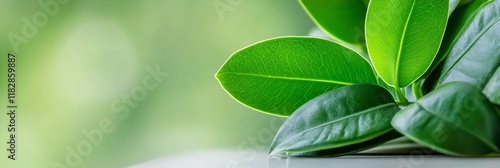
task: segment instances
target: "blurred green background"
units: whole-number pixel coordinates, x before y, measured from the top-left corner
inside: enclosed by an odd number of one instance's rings
[[[17,54],[18,96],[18,141],[16,161],[8,161],[5,142],[9,138],[5,130],[8,121],[6,113],[6,96],[1,96],[0,135],[0,168],[37,168],[52,167],[55,162],[66,165],[69,148],[75,149],[79,143],[87,139],[82,131],[98,129],[102,119],[111,118],[116,129],[104,135],[101,143],[94,145],[87,156],[83,156],[78,167],[121,167],[138,163],[158,157],[202,150],[227,149],[253,149],[266,150],[271,138],[266,138],[256,147],[246,144],[248,139],[268,130],[277,131],[270,125],[280,123],[272,117],[251,110],[233,100],[220,86],[214,76],[218,69],[233,52],[258,41],[279,36],[306,35],[314,26],[297,1],[231,0],[151,0],[137,1],[101,0],[69,1],[66,5],[54,0],[0,0],[0,56],[0,67],[6,69],[6,58],[8,51]],[[121,114],[112,112],[113,103],[129,93],[136,87],[142,85],[143,78],[149,75],[146,67],[157,68],[169,74],[155,89],[148,91],[145,99],[137,102],[137,108],[130,107],[130,114],[122,120],[118,118]],[[43,17],[36,15],[42,11],[47,14],[47,23],[37,28],[35,35],[20,45],[17,53],[9,37],[9,33],[21,35],[25,24],[23,17],[32,22],[34,16],[43,21]],[[50,17],[39,3],[58,2],[57,12]],[[6,86],[6,70],[1,70],[0,85]],[[0,95],[6,95],[6,89],[0,89]]]

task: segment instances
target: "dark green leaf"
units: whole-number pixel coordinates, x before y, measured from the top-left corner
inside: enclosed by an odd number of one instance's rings
[[[269,114],[280,116],[288,116],[299,107],[311,99],[326,92],[343,86],[361,83],[370,83],[377,84],[375,74],[367,60],[354,51],[336,43],[323,39],[304,37],[283,37],[260,42],[237,52],[229,59],[219,71],[216,76],[225,90],[242,103],[256,109]]]
[[[474,1],[477,1],[475,0],[461,0],[459,4],[459,6],[466,5]]]
[[[480,89],[470,84],[462,82],[453,82],[444,85],[422,98],[415,103],[401,110],[394,118],[392,122],[394,128],[409,138],[432,149],[446,154],[458,156],[472,156],[483,155],[499,151],[500,137],[500,119],[496,114],[495,107],[482,93]]]
[[[364,34],[364,27],[366,11],[367,8],[365,4],[362,0],[300,0],[301,4],[315,22],[320,27],[336,39],[344,42],[356,45],[365,45]]]
[[[449,5],[449,9],[448,14],[451,15],[454,10],[458,7],[461,1],[459,0],[450,0]]]
[[[483,92],[491,101],[499,105],[500,105],[500,67],[499,67],[489,81],[486,86]]]
[[[489,0],[476,0],[472,4],[457,8],[450,18],[448,22],[448,26],[440,50],[431,66],[427,72],[422,78],[426,78],[432,73],[437,73],[433,71],[437,68],[437,67],[447,56],[451,54],[451,50],[453,49],[454,45],[457,45],[454,50],[457,50],[458,48],[463,49],[464,45],[468,42],[462,40],[462,44],[456,44],[462,36],[469,36],[471,31],[466,28],[474,26],[474,18],[476,17],[476,20],[481,18],[481,16],[476,16],[477,14],[487,6]]]
[[[370,0],[363,0],[363,4],[364,3],[366,7],[368,7]]]
[[[495,0],[484,2],[478,0],[470,5],[466,11],[464,16],[474,15],[471,21],[468,22],[461,32],[457,39],[455,39],[452,46],[447,55],[447,57],[443,63],[443,67],[440,75],[440,79],[438,82],[438,86],[449,82],[458,81],[468,82],[480,88],[484,88],[492,75],[500,65],[500,0]]]
[[[390,122],[395,113],[400,110],[394,101],[390,93],[380,86],[368,84],[360,84],[358,85],[346,86],[324,94],[313,99],[302,106],[293,114],[287,119],[278,132],[272,143],[270,151],[270,155],[286,152],[294,153],[304,156],[312,156],[317,154],[308,152],[319,152],[329,156],[345,154],[374,147],[384,142],[397,137],[393,134],[389,133],[392,129]]]
[[[368,52],[376,71],[388,85],[398,87],[405,87],[410,85],[426,72],[438,52],[446,27],[448,16],[449,0],[379,0],[377,1],[371,1],[368,9],[366,21],[366,36]]]
[[[389,132],[372,139],[359,143],[346,146],[318,151],[310,152],[305,152],[289,153],[288,156],[295,157],[333,157],[346,155],[364,151],[378,146],[383,144],[387,142],[401,137],[402,135],[398,132],[394,130],[389,131]]]

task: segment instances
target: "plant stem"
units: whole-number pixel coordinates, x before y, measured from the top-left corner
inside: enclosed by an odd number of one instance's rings
[[[409,103],[405,96],[401,90],[401,87],[400,89],[397,85],[395,88],[396,90],[397,96],[398,94],[399,104],[405,106],[409,104]]]
[[[419,98],[423,97],[422,88],[421,90],[420,83],[422,82],[415,82],[412,86],[412,91],[414,95],[415,99],[416,100],[421,99]]]

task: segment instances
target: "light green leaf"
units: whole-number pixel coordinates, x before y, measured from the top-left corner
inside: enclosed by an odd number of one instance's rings
[[[270,114],[280,116],[288,116],[300,106],[315,97],[329,91],[343,86],[361,83],[370,83],[377,84],[375,74],[367,60],[354,51],[336,43],[322,39],[306,37],[283,37],[260,42],[243,49],[235,53],[223,66],[216,75],[217,78],[226,91],[239,101],[244,104],[260,111]]]
[[[392,122],[394,128],[409,138],[419,143],[439,152],[451,155],[460,156],[474,156],[483,155],[499,151],[500,137],[500,119],[496,114],[495,106],[483,95],[480,89],[470,84],[463,82],[454,82],[443,85],[422,98],[415,103],[401,110],[394,118]]]
[[[474,16],[472,19],[462,31],[457,39],[456,39],[447,55],[447,57],[443,63],[443,67],[438,82],[438,86],[449,82],[458,81],[468,82],[475,85],[480,88],[484,88],[492,75],[500,65],[500,0],[491,0],[483,3],[479,0],[470,5],[471,10],[475,12]]]
[[[276,135],[270,149],[270,155],[275,155],[281,153],[288,152],[292,156],[333,156],[342,155],[374,147],[395,138],[400,136],[394,133],[390,123],[393,116],[400,110],[389,92],[380,86],[368,84],[359,84],[357,85],[347,86],[328,92],[313,99],[302,106],[287,119]]]
[[[365,17],[367,8],[365,4],[362,0],[299,0],[303,7],[309,14],[313,21],[326,32],[330,34],[334,39],[361,47],[365,45],[364,33],[364,29]]]
[[[326,32],[332,36],[336,40],[355,45],[357,47],[362,49],[365,44],[364,27],[367,8],[370,0],[303,0],[299,0],[303,7],[315,23]],[[449,8],[450,7],[449,13],[450,15],[459,4],[465,3],[464,1],[456,0],[450,0]]]
[[[404,87],[408,86],[424,74],[431,64],[438,51],[446,27],[448,16],[449,0],[400,0],[396,1],[390,0],[379,0],[377,1],[371,1],[368,9],[366,21],[366,33],[368,52],[376,71],[388,85],[398,87]]]
[[[491,101],[499,105],[500,105],[500,67],[499,67],[489,81],[486,86],[483,92]]]

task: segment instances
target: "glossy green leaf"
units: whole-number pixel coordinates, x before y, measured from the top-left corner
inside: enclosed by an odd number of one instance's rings
[[[500,105],[500,67],[499,67],[489,81],[486,86],[483,92],[491,101],[499,105]]]
[[[237,52],[229,59],[219,71],[216,76],[225,90],[242,103],[253,108],[266,113],[279,116],[288,116],[292,113],[299,107],[311,99],[326,92],[343,86],[361,83],[371,83],[376,84],[375,74],[367,60],[354,51],[336,43],[327,40],[307,37],[285,37],[265,41],[252,45]]]
[[[392,122],[394,128],[409,138],[419,143],[439,152],[451,155],[460,156],[474,156],[483,155],[499,151],[500,137],[500,118],[496,115],[495,106],[483,95],[481,90],[475,86],[464,82],[454,82],[443,85],[422,98],[415,103],[401,110],[394,118]]]
[[[384,88],[390,92],[393,96],[395,100],[399,100],[397,99],[399,98],[396,91],[394,87],[387,85],[380,77],[376,78],[378,79],[378,85]]]
[[[449,14],[451,14],[454,10],[455,9],[461,6],[466,5],[474,1],[475,0],[450,0],[450,6],[449,10],[450,8]]]
[[[365,18],[367,7],[362,0],[299,0],[303,7],[308,13],[315,23],[320,27],[326,32],[333,36],[337,40],[356,45],[365,45],[364,32],[364,28]]]
[[[366,7],[368,7],[370,0],[363,0],[364,3]]]
[[[475,0],[461,0],[459,4],[459,6],[466,5],[474,1],[477,1]]]
[[[455,44],[460,46],[456,47],[464,47],[464,40],[462,42],[463,44],[456,44],[462,36],[467,36],[468,33],[466,28],[473,26],[474,19],[479,12],[486,6],[486,4],[490,3],[489,0],[476,0],[472,4],[465,6],[457,8],[450,18],[448,22],[448,26],[443,40],[442,45],[434,61],[429,69],[426,74],[422,78],[427,78],[431,72],[436,73],[434,71],[440,63],[442,63],[445,58],[450,55],[453,48]],[[481,15],[476,18],[480,19]]]
[[[449,8],[448,15],[451,15],[454,10],[458,7],[461,2],[460,0],[449,0]]]
[[[393,130],[390,123],[393,116],[400,110],[389,92],[380,86],[368,84],[359,84],[357,85],[347,86],[328,92],[313,99],[302,106],[287,119],[276,135],[271,146],[270,155],[274,155],[285,152],[294,153],[299,156],[315,156],[322,153],[325,155],[332,156],[345,154],[374,147],[393,138],[397,137],[389,132]]]
[[[333,157],[346,155],[355,153],[365,151],[386,143],[392,140],[402,137],[400,133],[395,130],[391,130],[391,131],[379,136],[369,140],[362,142],[350,145],[340,147],[336,148],[317,151],[309,152],[301,152],[287,153],[288,156],[295,157]]]
[[[383,81],[380,77],[376,78],[378,79],[378,85],[384,88],[390,92],[391,94],[392,96],[393,94],[394,99],[400,101],[399,98],[400,97],[396,94],[398,94],[396,90],[396,88],[395,88],[391,86],[390,86]],[[401,93],[404,95],[402,96],[406,96],[407,93],[405,88],[401,88]]]
[[[377,1],[371,1],[368,9],[366,21],[366,36],[368,52],[376,71],[386,83],[391,86],[402,87],[408,86],[424,74],[431,64],[437,53],[446,27],[448,16],[449,0],[400,0],[396,1],[390,0],[379,0]]]
[[[492,75],[500,65],[500,0],[492,0],[483,3],[479,0],[470,5],[473,12],[476,5],[480,7],[474,10],[477,11],[472,19],[462,31],[451,48],[447,57],[443,63],[443,67],[440,73],[440,78],[438,82],[438,86],[449,82],[458,81],[468,82],[475,85],[480,88],[484,88]]]

